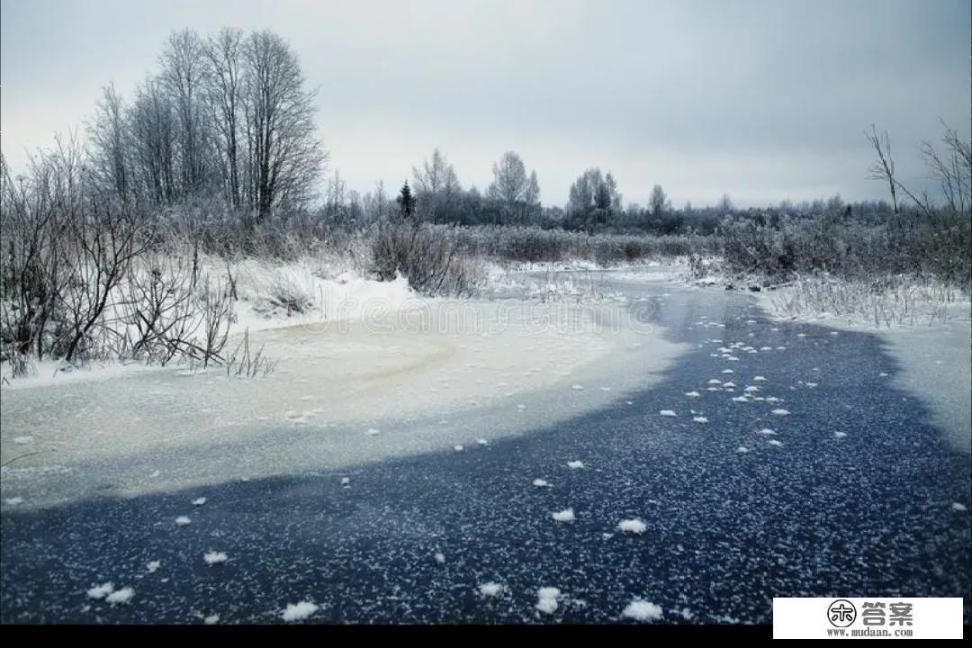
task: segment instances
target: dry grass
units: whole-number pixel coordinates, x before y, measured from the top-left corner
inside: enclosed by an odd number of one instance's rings
[[[797,278],[768,299],[777,315],[788,317],[837,317],[852,323],[888,328],[898,326],[926,326],[944,322],[953,316],[954,307],[969,299],[969,294],[935,280],[918,280],[902,276],[890,275],[871,280],[846,280],[823,276]]]

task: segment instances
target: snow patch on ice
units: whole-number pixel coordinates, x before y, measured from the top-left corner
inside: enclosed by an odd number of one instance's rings
[[[295,604],[288,604],[280,617],[286,622],[291,622],[306,619],[318,611],[319,606],[310,601],[302,601]]]
[[[538,600],[536,607],[539,611],[545,614],[552,614],[558,609],[558,599],[561,595],[560,589],[553,587],[541,587],[538,591]]]
[[[87,590],[87,596],[90,598],[99,600],[104,598],[114,591],[114,586],[112,582],[107,582],[96,586],[95,586]]]
[[[628,533],[641,534],[645,532],[648,526],[641,520],[636,518],[632,519],[626,519],[621,521],[618,525],[618,529],[622,532]]]
[[[204,560],[206,564],[211,566],[225,563],[228,559],[227,553],[222,552],[218,552],[212,551],[204,554]]]
[[[655,621],[660,620],[663,616],[663,611],[661,607],[650,602],[645,601],[641,599],[635,599],[625,607],[622,613],[624,617],[639,621]]]
[[[110,605],[123,604],[128,604],[134,596],[135,593],[132,587],[125,587],[107,595],[105,599]]]
[[[557,522],[563,523],[567,523],[575,521],[576,517],[572,508],[568,508],[563,510],[551,513],[552,518]]]

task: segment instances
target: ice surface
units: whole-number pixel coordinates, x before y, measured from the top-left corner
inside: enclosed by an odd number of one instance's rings
[[[29,506],[44,506],[97,496],[100,485],[110,480],[119,496],[131,496],[250,479],[320,470],[345,471],[354,466],[482,442],[542,428],[626,398],[627,394],[661,380],[666,369],[687,346],[666,341],[661,329],[638,326],[624,306],[615,304],[550,304],[441,299],[414,303],[357,319],[305,321],[281,328],[250,329],[250,344],[279,363],[271,375],[255,379],[229,378],[221,370],[182,375],[183,366],[107,372],[99,378],[26,382],[3,388],[3,424],[0,428],[0,464],[17,456],[15,438],[30,435],[57,450],[58,464],[73,475],[55,483],[24,471],[50,463],[44,454],[18,459],[16,488],[32,493]],[[611,391],[569,389],[573,385],[611,385]],[[199,461],[171,463],[163,456],[199,456]],[[104,468],[98,475],[82,468],[94,463]],[[5,478],[4,490],[15,486]]]

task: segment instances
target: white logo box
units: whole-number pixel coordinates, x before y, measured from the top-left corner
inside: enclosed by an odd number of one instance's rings
[[[928,598],[884,597],[836,598],[773,598],[773,639],[838,638],[963,639],[963,598]],[[883,624],[877,623],[881,618],[880,610],[884,613]],[[852,609],[854,621],[847,623]],[[910,617],[911,625],[900,622]],[[899,613],[892,615],[892,604]],[[899,614],[904,610],[910,610],[910,614]]]

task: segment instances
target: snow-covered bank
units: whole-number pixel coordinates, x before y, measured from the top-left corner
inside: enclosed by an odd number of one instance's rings
[[[279,264],[253,259],[244,259],[229,265],[221,265],[214,259],[208,258],[203,261],[203,272],[225,283],[232,275],[238,297],[234,303],[232,320],[229,326],[230,340],[227,346],[231,348],[246,330],[253,332],[309,324],[355,321],[405,309],[421,307],[427,301],[409,287],[406,279],[401,276],[387,283],[364,277],[346,264],[327,264],[320,258],[306,257],[294,262]],[[31,359],[30,375],[12,377],[10,363],[0,364],[0,388],[7,390],[120,378],[164,369],[157,365],[133,360],[93,360],[77,367],[60,361]],[[188,372],[186,363],[177,359],[169,366]]]
[[[932,413],[935,422],[947,432],[949,441],[957,448],[965,452],[972,452],[972,396],[969,389],[972,382],[972,326],[969,301],[959,301],[949,304],[928,305],[926,310],[936,309],[937,315],[929,325],[927,318],[918,318],[915,326],[898,323],[891,326],[876,326],[874,321],[859,317],[839,316],[826,312],[804,312],[799,316],[785,316],[779,305],[787,300],[787,291],[794,291],[789,286],[773,291],[757,293],[760,305],[769,314],[779,319],[806,321],[844,330],[869,332],[879,336],[885,342],[887,351],[900,364],[893,377],[894,385],[913,394],[923,401]]]
[[[104,375],[104,379],[4,388],[1,445],[4,495],[23,497],[22,506],[37,506],[97,494],[109,481],[112,493],[131,494],[265,476],[324,470],[351,470],[357,465],[391,457],[463,447],[475,451],[496,438],[541,427],[603,406],[652,381],[676,356],[682,347],[662,339],[660,330],[633,322],[623,304],[609,300],[592,303],[497,300],[407,299],[365,300],[352,318],[310,322],[278,328],[251,327],[251,344],[265,345],[266,353],[280,362],[273,375],[249,380],[229,377],[219,367],[192,373],[183,367]]]

